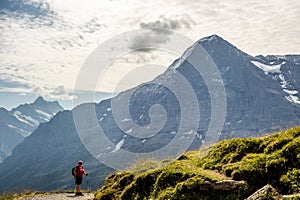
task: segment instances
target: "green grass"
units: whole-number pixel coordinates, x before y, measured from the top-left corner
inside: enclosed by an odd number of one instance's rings
[[[11,193],[1,195],[0,198],[0,200],[10,200],[17,199],[21,197],[27,197],[39,195],[45,195],[48,193],[44,192],[33,191],[27,190],[29,191],[25,191],[21,193],[9,194]]]
[[[260,138],[233,139],[220,142],[213,146],[211,150],[205,155],[201,159],[198,166],[207,169],[214,170],[236,180],[245,180],[253,190],[254,190],[267,184],[270,184],[276,188],[281,192],[285,194],[299,192],[299,185],[297,181],[299,181],[300,157],[300,127],[296,127],[283,132]]]
[[[296,127],[286,131],[259,138],[249,138],[225,140],[211,146],[203,147],[198,151],[187,152],[179,157],[178,159],[161,161],[151,160],[146,160],[138,163],[126,170],[116,172],[107,177],[104,186],[96,192],[95,199],[121,199],[125,200],[134,199],[243,199],[249,196],[253,192],[267,184],[271,185],[283,194],[299,193],[300,189],[300,127]]]

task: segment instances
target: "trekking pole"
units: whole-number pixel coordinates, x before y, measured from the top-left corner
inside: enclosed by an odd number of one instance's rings
[[[86,177],[86,181],[88,192],[90,193],[89,183],[87,175]]]

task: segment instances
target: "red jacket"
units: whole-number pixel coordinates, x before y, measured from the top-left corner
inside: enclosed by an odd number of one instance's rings
[[[85,171],[82,165],[81,167],[77,166],[76,166],[75,171],[75,176],[79,177],[83,177],[84,173],[85,175]]]

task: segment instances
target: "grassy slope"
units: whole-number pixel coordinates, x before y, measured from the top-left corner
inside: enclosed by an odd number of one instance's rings
[[[103,187],[95,195],[96,199],[204,199],[244,199],[252,193],[266,184],[270,184],[274,187],[282,194],[287,194],[298,193],[300,189],[300,126],[280,133],[260,138],[255,138],[233,139],[222,141],[210,147],[202,148],[198,151],[187,152],[175,160],[164,161],[160,162],[151,160],[142,162],[138,164],[131,169],[124,171],[117,172],[108,177]],[[223,181],[232,179],[236,181]]]
[[[39,195],[46,195],[46,193],[45,192],[41,192],[27,191],[28,192],[24,192],[20,194],[19,193],[11,194],[3,194],[0,196],[0,200],[12,200],[17,199],[21,197],[29,197]]]

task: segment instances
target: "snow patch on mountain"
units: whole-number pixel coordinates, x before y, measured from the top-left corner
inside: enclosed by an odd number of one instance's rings
[[[188,135],[195,134],[197,133],[193,130],[191,130],[188,132],[183,133],[183,134]]]
[[[147,141],[146,139],[143,139],[142,142],[143,143]]]
[[[7,126],[14,129],[19,129],[17,127],[10,124],[7,124]]]
[[[121,120],[121,122],[127,122],[132,120],[128,118],[123,118],[125,119]]]
[[[31,123],[35,126],[37,127],[39,125],[39,121],[35,119],[34,119],[30,116],[26,115],[22,115],[23,118],[24,116],[24,119]]]
[[[291,102],[294,103],[300,104],[300,100],[297,96],[289,95],[290,96],[285,96],[286,99]]]
[[[288,85],[286,80],[285,79],[284,75],[283,74],[279,74],[279,79],[281,80],[280,84],[281,82],[281,87],[284,89],[286,89]]]
[[[286,64],[286,62],[281,62],[283,63],[272,65],[276,62],[272,61],[270,63],[271,65],[260,63],[262,62],[254,61],[252,59],[251,63],[255,65],[257,67],[264,71],[265,74],[275,74],[279,79],[281,87],[284,90],[282,91],[288,95],[284,98],[293,103],[300,104],[300,100],[297,95],[298,93],[298,91],[294,90],[289,88],[289,85],[281,69],[282,65]],[[286,57],[278,56],[276,57],[279,59],[283,59]],[[271,77],[276,80],[276,78],[275,76]]]
[[[40,115],[45,117],[41,117],[45,120],[48,121],[54,116],[50,114],[38,109],[34,110]]]
[[[29,136],[31,132],[29,131],[24,130],[13,125],[9,124],[7,124],[8,127],[12,129],[17,130],[15,131],[19,133],[24,137],[25,137]]]
[[[291,95],[299,94],[298,93],[298,91],[294,90],[290,90],[284,89],[282,90]]]
[[[111,153],[114,153],[121,149],[121,148],[125,142],[125,138],[122,139],[122,140],[118,142],[115,148]]]
[[[270,65],[264,64],[260,62],[256,61],[251,61],[251,63],[252,63],[259,68],[265,72],[265,74],[272,73],[278,73],[282,72],[280,71],[281,65],[285,64],[285,62],[282,63],[277,65]]]
[[[284,98],[291,102],[293,103],[300,104],[300,99],[297,97],[298,91],[289,89],[288,86],[288,84],[283,74],[281,74],[278,76],[281,81],[281,87],[282,87],[284,92],[287,94],[289,94]]]
[[[130,130],[125,131],[126,134],[132,133],[133,129],[133,128],[128,129]]]
[[[19,111],[15,111],[13,115],[20,121],[30,126],[34,126],[39,124],[38,121],[33,119],[29,116],[24,115],[23,113]]]

